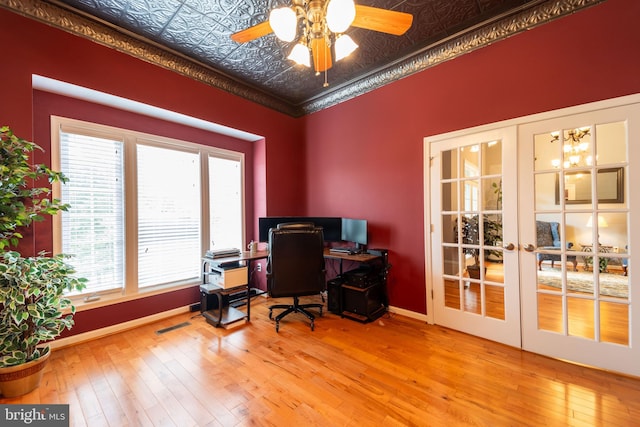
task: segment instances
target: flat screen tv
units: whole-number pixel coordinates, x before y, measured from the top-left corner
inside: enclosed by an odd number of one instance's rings
[[[356,244],[356,248],[360,249],[362,245],[366,245],[368,240],[367,229],[367,220],[362,219],[358,219],[342,218],[341,235],[341,240],[347,242],[352,242]]]
[[[323,228],[323,232],[324,240],[328,242],[337,242],[341,240],[341,236],[342,218],[338,217],[303,217],[290,216],[286,217],[260,217],[258,226],[259,230],[259,242],[268,242],[268,233],[270,228],[277,228],[277,225],[282,223],[301,222],[309,222],[315,225]]]

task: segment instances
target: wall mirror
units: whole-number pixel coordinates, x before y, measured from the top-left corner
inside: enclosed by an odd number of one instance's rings
[[[597,194],[599,203],[624,203],[624,171],[623,167],[617,167],[597,170]],[[591,171],[577,171],[575,172],[565,172],[564,200],[566,204],[591,204]],[[556,205],[560,205],[560,174],[556,173],[555,200]]]

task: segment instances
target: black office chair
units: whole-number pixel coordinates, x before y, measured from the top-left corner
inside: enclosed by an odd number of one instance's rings
[[[309,223],[285,223],[269,230],[269,256],[267,264],[267,290],[270,297],[293,297],[293,305],[277,304],[269,307],[269,318],[273,319],[272,313],[273,309],[285,309],[275,319],[277,333],[279,329],[279,322],[290,313],[303,313],[310,321],[311,330],[314,331],[314,322],[315,316],[306,309],[311,308],[318,308],[321,317],[324,304],[317,303],[311,304],[299,304],[299,297],[320,294],[325,290],[325,270],[323,252],[324,243],[322,227],[317,227]]]

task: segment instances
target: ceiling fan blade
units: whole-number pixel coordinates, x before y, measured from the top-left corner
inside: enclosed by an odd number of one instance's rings
[[[332,67],[332,60],[330,48],[327,42],[324,38],[313,38],[311,41],[311,46],[314,68],[316,72],[322,72]]]
[[[235,33],[231,35],[231,39],[239,43],[243,43],[259,38],[268,34],[273,31],[268,20],[253,26],[241,31]]]
[[[412,26],[413,17],[411,14],[356,4],[356,15],[354,20],[352,26],[381,32],[399,36],[405,33]]]

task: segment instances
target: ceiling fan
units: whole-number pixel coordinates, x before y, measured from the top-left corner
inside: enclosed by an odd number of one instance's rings
[[[293,6],[273,9],[270,13],[268,20],[231,35],[232,40],[242,43],[254,40],[274,32],[277,37],[286,42],[293,42],[300,33],[297,43],[287,58],[310,67],[312,58],[316,74],[328,70],[333,64],[331,50],[333,46],[335,60],[338,61],[353,52],[358,46],[345,32],[351,26],[400,36],[405,33],[411,26],[413,19],[411,14],[367,6],[354,4],[353,0],[292,0]]]

